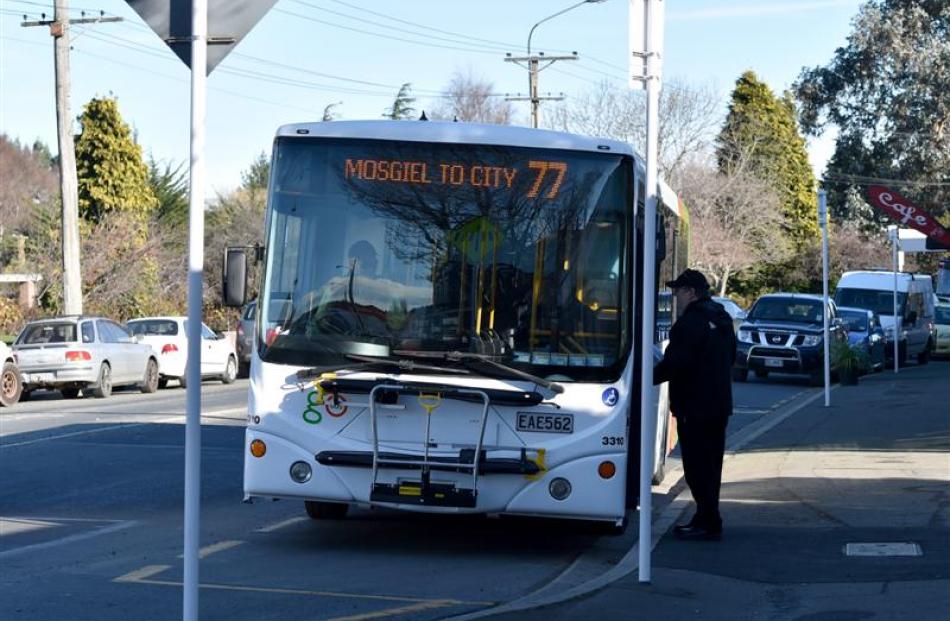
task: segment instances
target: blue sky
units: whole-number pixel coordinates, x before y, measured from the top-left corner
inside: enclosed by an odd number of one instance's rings
[[[210,190],[226,191],[240,183],[240,174],[262,150],[267,150],[278,125],[319,119],[326,104],[343,102],[337,109],[341,119],[379,118],[403,82],[411,82],[419,108],[428,108],[456,70],[469,71],[493,83],[498,93],[526,92],[527,72],[503,60],[505,52],[523,53],[529,29],[540,19],[572,4],[571,0],[398,0],[280,0],[209,79],[207,153]],[[726,105],[734,81],[745,69],[752,69],[776,92],[788,87],[803,67],[827,63],[836,48],[844,45],[861,0],[667,0],[664,76],[715,88]],[[123,16],[127,21],[72,28],[72,114],[77,116],[85,102],[97,95],[116,95],[124,119],[134,127],[140,144],[157,159],[185,163],[189,147],[189,71],[122,0],[71,0],[71,12],[78,18],[81,12]],[[21,28],[23,14],[32,20],[52,13],[52,0],[0,0],[0,132],[29,143],[38,137],[56,150],[52,41],[46,28]],[[541,91],[579,93],[605,78],[626,85],[628,0],[608,0],[604,3],[584,5],[537,27],[531,48],[551,54],[577,51],[581,60],[559,63],[540,75]],[[829,154],[830,140],[824,139],[810,146],[814,166],[820,167]],[[528,123],[527,104],[518,104],[519,123]]]

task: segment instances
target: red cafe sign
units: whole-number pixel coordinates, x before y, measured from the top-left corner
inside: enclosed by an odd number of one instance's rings
[[[900,194],[885,187],[877,185],[872,185],[867,188],[867,196],[872,204],[902,225],[910,227],[945,245],[950,247],[950,233],[938,222],[931,216],[914,205]]]

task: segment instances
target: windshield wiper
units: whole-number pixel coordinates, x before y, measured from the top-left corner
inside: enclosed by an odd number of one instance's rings
[[[344,363],[303,369],[297,372],[298,380],[305,380],[320,376],[325,373],[343,370],[354,371],[381,369],[393,370],[401,372],[430,372],[446,374],[458,374],[467,375],[471,372],[465,369],[449,368],[418,363],[410,359],[387,358],[352,354],[343,354],[348,359],[355,361],[359,364],[348,365]]]
[[[558,394],[563,393],[564,389],[562,385],[498,362],[491,355],[456,351],[439,352],[435,351],[424,351],[394,350],[393,353],[398,356],[413,358],[441,359],[447,361],[460,363],[467,366],[473,363],[481,363],[503,373],[507,376],[532,382],[548,389]]]

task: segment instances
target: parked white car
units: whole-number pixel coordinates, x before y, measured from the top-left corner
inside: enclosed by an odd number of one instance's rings
[[[20,397],[22,389],[22,384],[19,370],[11,349],[4,342],[0,341],[0,406],[5,407],[9,407],[17,403]]]
[[[170,378],[178,381],[182,387],[186,387],[187,341],[187,318],[182,316],[136,318],[127,322],[128,330],[144,342],[150,344],[158,355],[159,363],[159,388],[165,388]],[[203,379],[216,378],[227,384],[234,382],[238,369],[237,355],[234,347],[230,340],[216,333],[204,324],[201,324],[201,375]]]

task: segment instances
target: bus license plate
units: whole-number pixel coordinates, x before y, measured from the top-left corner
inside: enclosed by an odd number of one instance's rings
[[[766,367],[779,367],[779,368],[783,366],[783,360],[774,358],[766,358],[764,361]]]
[[[517,413],[517,430],[527,432],[538,432],[572,434],[574,429],[572,414],[543,414],[524,412]]]

